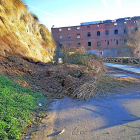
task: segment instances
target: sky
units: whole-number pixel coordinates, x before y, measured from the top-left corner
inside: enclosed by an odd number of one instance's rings
[[[55,27],[59,27],[76,26],[83,22],[88,22],[106,20],[110,19],[112,20],[114,19],[127,17],[140,16],[140,0],[23,0],[23,2],[27,5],[28,9],[28,11],[38,16],[40,24],[44,24],[51,32],[51,26],[55,25]]]

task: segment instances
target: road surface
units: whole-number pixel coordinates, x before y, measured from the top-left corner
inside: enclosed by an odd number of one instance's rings
[[[86,103],[84,101],[80,101],[74,100],[67,98],[56,100],[53,102],[48,113],[48,115],[42,122],[42,124],[39,129],[33,136],[33,140],[140,140],[140,88],[139,87],[120,91],[112,96],[104,97],[98,99],[92,98]],[[114,70],[109,68],[109,75],[116,77],[134,77],[140,79],[140,76],[132,74],[127,73],[119,70]]]

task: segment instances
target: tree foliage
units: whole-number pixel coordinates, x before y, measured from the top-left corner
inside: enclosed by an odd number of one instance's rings
[[[130,27],[126,27],[128,28],[124,30],[124,32],[126,35],[124,37],[124,42],[126,46],[134,48],[136,51],[137,49],[137,53],[139,53],[140,51],[140,23],[138,22],[136,23],[135,24],[135,25]]]

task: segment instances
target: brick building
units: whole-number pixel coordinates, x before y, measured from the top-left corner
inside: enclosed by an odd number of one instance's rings
[[[127,27],[135,27],[137,30],[137,22],[140,21],[140,17],[129,17],[127,18],[122,18],[114,20],[97,21],[81,23],[81,25],[77,26],[62,27],[56,28],[53,26],[51,29],[52,35],[59,48],[60,46],[67,47],[77,47],[84,46],[88,53],[89,52],[94,53],[103,56],[111,57],[128,56],[134,56],[134,52],[137,57],[136,51],[134,51],[126,46],[127,38],[125,38],[125,37],[127,33]],[[137,53],[139,53],[138,50]]]

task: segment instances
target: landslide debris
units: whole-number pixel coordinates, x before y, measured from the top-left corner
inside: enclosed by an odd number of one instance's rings
[[[124,88],[135,84],[136,86],[136,82],[131,80],[120,78],[115,79],[107,76],[104,74],[107,72],[103,64],[100,60],[92,59],[88,58],[86,65],[84,65],[85,61],[82,61],[83,65],[77,64],[67,63],[59,64],[56,62],[52,62],[44,63],[28,57],[24,57],[21,55],[14,55],[8,52],[5,52],[5,56],[0,56],[0,74],[7,76],[14,82],[25,87],[30,88],[38,92],[43,94],[45,97],[52,98],[63,98],[64,96],[68,96],[72,98],[87,100],[92,96],[98,96],[99,93],[104,96],[108,95],[118,88]],[[72,58],[73,59],[75,60],[74,56],[74,54]],[[85,53],[84,55],[83,59],[84,57],[85,59]]]
[[[26,58],[21,55],[14,55],[6,51],[5,56],[0,56],[0,74],[3,74],[9,77],[14,82],[23,86],[31,88],[36,91],[43,93],[44,96],[51,98],[61,98],[65,95],[67,95],[71,97],[75,97],[84,99],[88,99],[91,95],[90,96],[89,92],[93,92],[93,88],[89,88],[87,93],[81,96],[80,94],[81,92],[81,88],[84,88],[84,86],[88,87],[92,83],[92,84],[96,85],[98,81],[98,77],[96,71],[92,71],[91,69],[86,66],[82,65],[68,64],[59,64],[55,62],[54,63],[48,62],[50,63],[44,63],[35,59],[34,59],[27,57]],[[96,66],[98,62],[98,68],[101,63],[95,60],[96,64]],[[101,71],[99,72],[104,71],[104,67]],[[89,84],[88,84],[90,80],[92,82]]]

